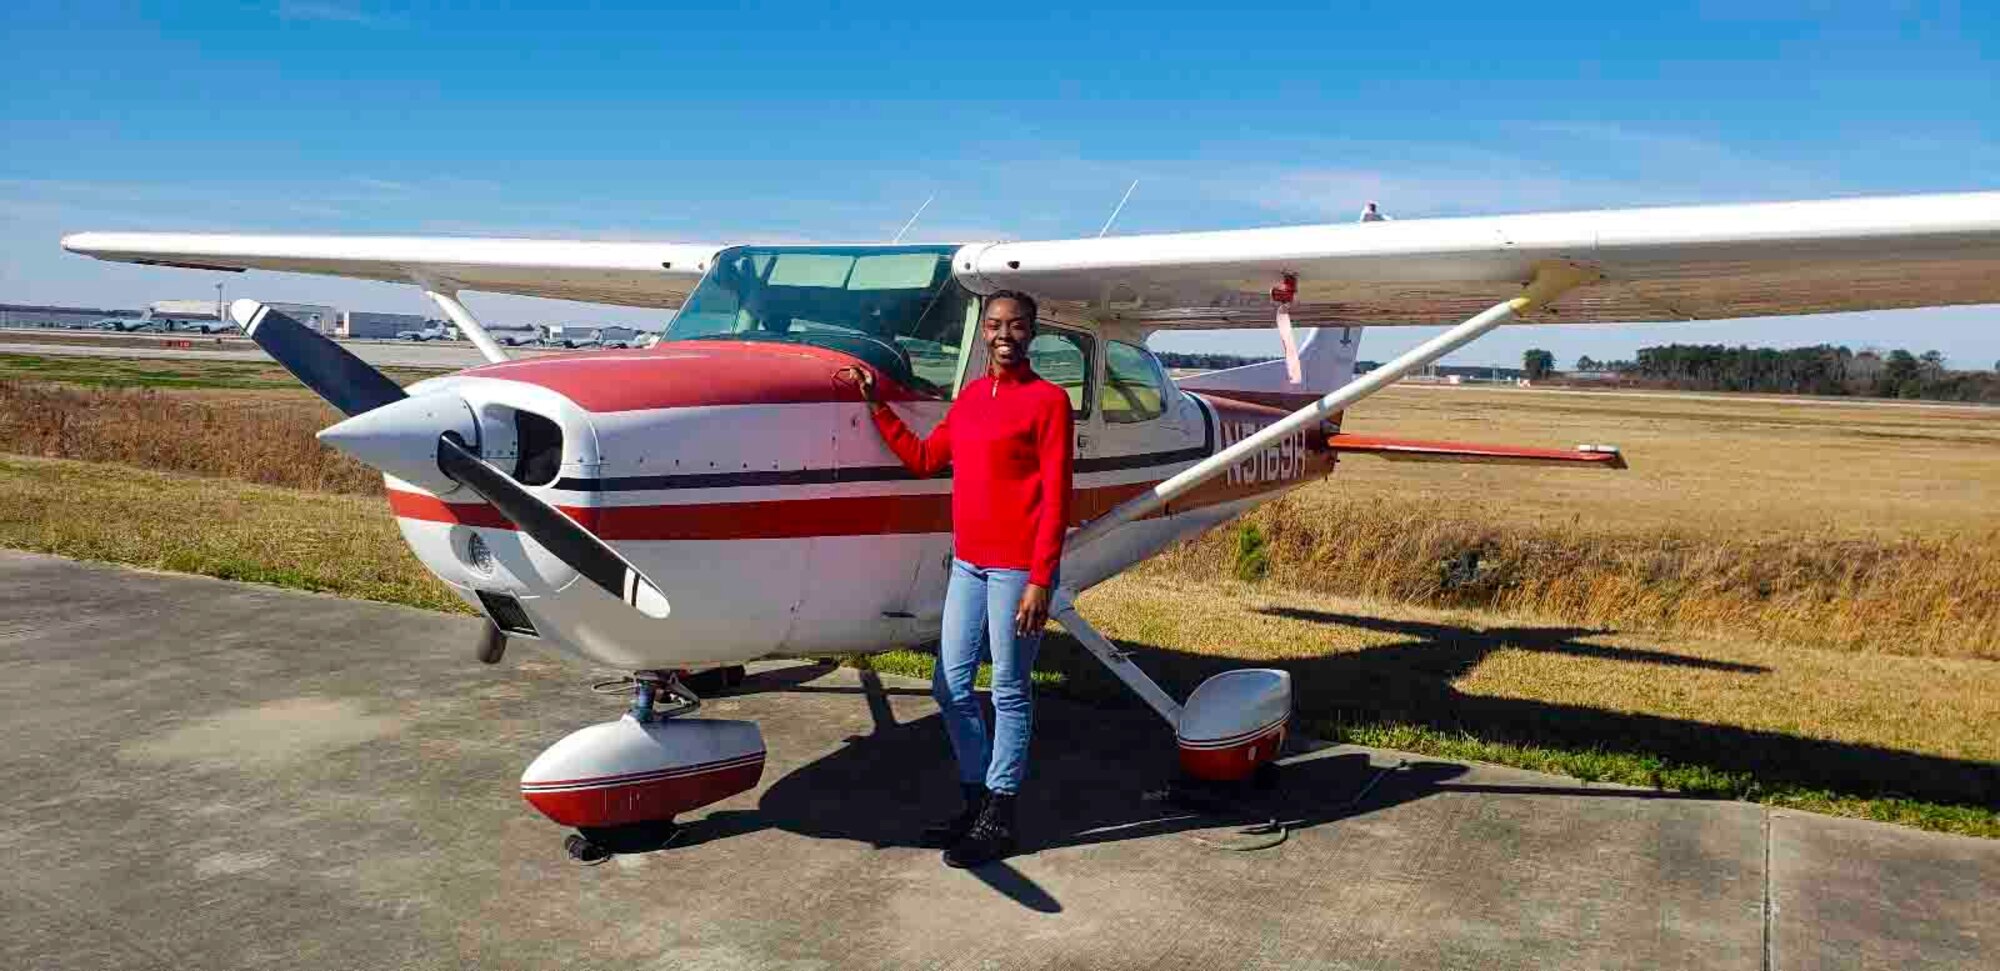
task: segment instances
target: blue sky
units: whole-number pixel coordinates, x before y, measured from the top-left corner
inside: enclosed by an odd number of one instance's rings
[[[1347,220],[1369,198],[1397,217],[2000,188],[2000,4],[1705,3],[1630,10],[1538,4],[1127,7],[1103,2],[1038,13],[1015,5],[705,5],[682,11],[635,5],[392,4],[351,0],[110,4],[16,0],[0,13],[0,301],[126,305],[213,293],[208,274],[102,264],[59,252],[61,232],[114,228],[533,235],[719,241],[887,238],[927,196],[936,197],[911,237],[950,240],[1092,235],[1133,178],[1141,184],[1117,225],[1125,233]],[[1458,362],[1514,362],[1527,345],[1605,358],[1668,340],[1938,347],[1962,367],[2000,360],[2000,307],[1665,327],[1514,329],[1455,356]],[[253,273],[228,279],[230,293],[410,312],[426,309],[411,287]],[[474,295],[474,308],[497,320],[646,320],[643,312]],[[1276,338],[1263,333],[1163,339],[1162,346],[1272,352]],[[1363,356],[1386,356],[1428,332],[1374,331]]]

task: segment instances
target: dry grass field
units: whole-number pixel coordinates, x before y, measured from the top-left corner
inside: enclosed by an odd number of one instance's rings
[[[153,471],[121,465],[0,455],[0,546],[171,571],[201,574],[438,609],[465,611],[464,603],[422,569],[406,548],[383,500],[376,498],[272,487],[233,480]]]
[[[173,392],[150,389],[96,389],[0,380],[0,452],[106,462],[297,488],[368,495],[381,494],[381,474],[319,444],[313,433],[339,420],[338,413],[315,397],[287,392],[224,391]]]
[[[1269,563],[1257,582],[1237,581],[1239,531],[1221,530],[1088,594],[1083,609],[1179,692],[1212,671],[1249,662],[1282,665],[1296,672],[1301,713],[1315,732],[1376,744],[1888,820],[2000,837],[2000,416],[2000,411],[1414,388],[1386,392],[1349,417],[1350,431],[1529,445],[1617,442],[1634,465],[1630,472],[1400,464],[1359,458],[1253,517]],[[372,476],[317,448],[309,434],[333,417],[305,391],[202,387],[199,366],[168,388],[93,371],[84,382],[1,381],[0,545],[266,582],[446,609],[462,609],[402,548]],[[1043,652],[1050,684],[1114,702],[1121,697],[1074,643],[1059,635]],[[920,674],[929,659],[899,652],[876,662]]]
[[[1268,583],[1283,587],[1441,607],[1472,607],[1562,621],[1776,639],[1783,642],[1894,654],[2000,658],[2000,410],[1501,390],[1398,388],[1370,400],[1346,421],[1352,432],[1556,447],[1609,440],[1624,448],[1633,467],[1624,471],[1399,463],[1364,457],[1345,460],[1334,475],[1258,512],[1248,521],[1268,542]],[[1147,566],[1153,575],[1227,576],[1236,538],[1222,531]]]
[[[1587,443],[1617,444],[1633,466],[1624,472],[1434,465],[1353,459],[1335,475],[1342,500],[1406,499],[1414,495],[1522,524],[1619,535],[1662,529],[1723,539],[1805,536],[1866,539],[1988,537],[2000,531],[2000,408],[1819,399],[1464,388],[1401,386],[1369,399],[1347,415],[1344,430],[1358,433],[1556,447]]]
[[[1212,673],[1251,662],[1292,671],[1298,706],[1316,734],[1434,754],[1502,761],[1589,778],[1774,802],[2000,837],[2000,708],[2000,664],[1978,659],[1869,656],[1738,638],[1699,637],[1502,617],[1483,611],[1433,609],[1230,582],[1125,576],[1087,593],[1081,608],[1106,635],[1138,652],[1146,669],[1181,694]],[[1115,699],[1121,691],[1066,637],[1043,649],[1049,665],[1082,693]],[[1908,805],[1898,798],[1970,808],[1969,813]]]

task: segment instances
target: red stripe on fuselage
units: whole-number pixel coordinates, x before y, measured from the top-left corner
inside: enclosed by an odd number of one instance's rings
[[[516,527],[495,508],[483,502],[469,503],[451,503],[432,496],[388,488],[387,495],[392,513],[399,518],[452,523],[478,527],[512,529]],[[582,523],[582,518],[574,510],[564,509],[565,513]]]
[[[776,539],[836,536],[942,533],[951,531],[950,495],[940,493],[714,503],[693,503],[592,507],[557,506],[559,510],[606,541],[632,541]],[[514,525],[488,504],[445,502],[430,496],[389,489],[390,508],[398,518],[514,530]],[[1298,482],[1294,481],[1235,486],[1219,481],[1203,487],[1155,516],[1170,515],[1248,497]],[[1157,483],[1147,482],[1079,490],[1072,503],[1072,526],[1078,526]]]
[[[834,536],[941,533],[951,531],[951,497],[944,493],[781,500],[588,507],[558,506],[559,510],[603,539],[617,541],[776,539]],[[447,502],[430,496],[393,489],[388,491],[392,512],[399,518],[513,530],[514,525],[489,504]],[[1079,490],[1072,505],[1074,526],[1151,486],[1152,482]]]
[[[867,496],[603,506],[558,506],[559,510],[602,538],[611,541],[727,540],[939,533],[951,531],[950,494],[939,492]],[[1300,432],[1287,447],[1273,446],[1224,475],[1218,476],[1153,516],[1171,515],[1289,488],[1332,471],[1335,457],[1324,445],[1325,436]],[[485,502],[448,502],[426,495],[390,489],[391,510],[400,518],[511,530],[515,526]],[[1119,503],[1153,487],[1159,480],[1076,489],[1071,501],[1072,526],[1078,526],[1109,511]],[[1283,414],[1263,407],[1210,399],[1223,426],[1220,446],[1269,423]]]

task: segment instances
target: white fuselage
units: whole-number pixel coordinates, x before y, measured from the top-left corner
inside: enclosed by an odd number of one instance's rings
[[[667,343],[650,350],[548,358],[490,366],[413,385],[413,394],[448,390],[470,402],[487,459],[504,466],[524,449],[510,412],[521,409],[551,420],[561,429],[560,469],[535,491],[610,543],[665,592],[673,607],[667,619],[647,618],[583,579],[468,492],[440,479],[421,485],[392,477],[387,482],[402,533],[425,566],[474,606],[491,612],[479,593],[511,595],[544,640],[599,664],[629,670],[672,669],[772,657],[874,652],[936,638],[951,552],[950,478],[918,479],[908,474],[881,441],[860,401],[829,378],[846,361],[831,352],[704,342]],[[1190,465],[1281,412],[1220,398],[1200,399],[1166,385],[1160,415],[1144,421],[1105,423],[1097,413],[1079,415],[1072,526]],[[1220,480],[1205,494],[1161,515],[1129,524],[1063,559],[1062,586],[1077,592],[1331,468],[1331,457],[1305,449],[1302,440]],[[920,433],[936,425],[950,406],[943,400],[909,400],[891,404]],[[473,555],[475,535],[491,556]]]

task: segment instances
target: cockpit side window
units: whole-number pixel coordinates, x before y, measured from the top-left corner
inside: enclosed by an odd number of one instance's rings
[[[1068,395],[1074,417],[1081,419],[1090,415],[1091,355],[1094,343],[1090,335],[1044,325],[1029,346],[1029,364],[1037,375],[1063,389]]]

